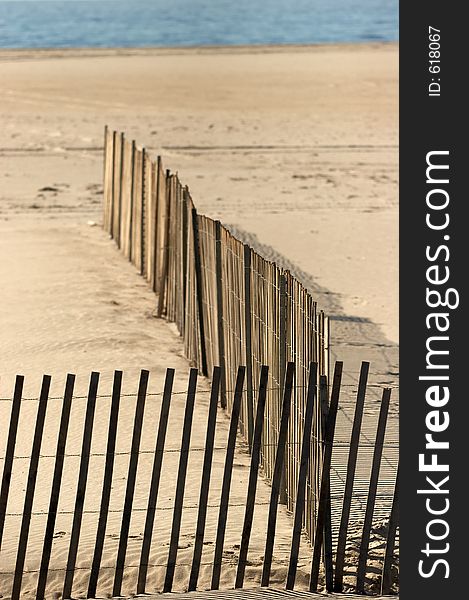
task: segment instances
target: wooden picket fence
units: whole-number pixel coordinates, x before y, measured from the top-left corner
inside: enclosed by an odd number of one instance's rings
[[[302,416],[306,405],[310,361],[318,362],[318,377],[329,374],[329,321],[303,285],[288,272],[262,257],[233,236],[221,223],[198,213],[187,187],[180,182],[178,175],[164,169],[161,157],[153,159],[146,150],[125,139],[125,134],[105,129],[104,160],[104,227],[124,254],[137,268],[157,295],[156,314],[175,324],[184,341],[185,355],[204,376],[210,373],[215,365],[221,368],[222,406],[232,411],[231,399],[226,395],[226,389],[234,389],[238,367],[245,364],[247,386],[240,405],[239,429],[251,446],[253,437],[255,405],[254,382],[259,380],[262,364],[269,364],[272,385],[268,388],[261,451],[261,463],[268,480],[273,478],[275,464],[275,446],[278,440],[286,366],[289,361],[295,362],[297,385],[293,391],[292,415],[289,423],[287,437],[292,442],[302,436],[304,425]],[[320,479],[320,413],[315,413],[312,428],[316,445],[312,447],[305,496],[304,525],[311,539],[317,510]],[[296,484],[300,462],[296,451],[287,453],[280,489],[280,501],[293,511],[296,499]]]
[[[17,375],[13,398],[0,400],[11,402],[9,427],[0,430],[6,438],[0,499],[0,564],[5,565],[2,555],[5,520],[21,517],[14,571],[5,571],[0,566],[0,593],[17,600],[21,597],[31,520],[43,516],[47,518],[38,568],[26,572],[36,574],[36,600],[61,592],[64,599],[72,597],[78,565],[77,560],[86,500],[91,495],[100,506],[95,530],[86,530],[87,537],[95,536],[88,574],[87,598],[95,598],[101,569],[113,572],[108,589],[99,592],[122,596],[125,570],[137,567],[136,588],[125,593],[146,593],[148,569],[165,569],[163,592],[172,591],[179,550],[188,462],[192,452],[203,452],[199,497],[196,507],[198,511],[187,590],[197,590],[202,557],[207,551],[206,543],[210,542],[211,589],[218,589],[225,559],[224,550],[227,517],[230,510],[233,468],[242,401],[247,389],[247,369],[241,365],[237,370],[234,388],[225,392],[231,411],[218,508],[218,523],[213,538],[207,533],[206,524],[209,491],[214,482],[212,476],[217,414],[223,399],[221,367],[214,366],[212,374],[205,442],[201,448],[191,446],[192,425],[197,395],[198,369],[191,369],[186,393],[176,490],[171,511],[171,530],[166,565],[150,564],[150,553],[161,541],[154,533],[156,511],[160,509],[160,484],[164,476],[164,455],[175,450],[167,447],[166,435],[170,408],[182,398],[173,393],[174,369],[167,370],[155,435],[149,488],[138,565],[130,567],[126,561],[131,519],[139,509],[134,506],[138,465],[141,458],[141,435],[148,394],[149,371],[141,371],[136,397],[127,474],[119,512],[120,530],[116,555],[105,557],[104,546],[110,513],[109,506],[111,491],[117,483],[113,475],[122,403],[122,372],[115,371],[111,396],[98,394],[99,373],[92,373],[86,401],[79,466],[73,474],[76,479],[76,490],[63,486],[68,435],[74,396],[75,375],[68,375],[63,398],[48,398],[52,378],[44,376],[39,399],[23,398],[24,377]],[[383,389],[358,558],[347,556],[347,535],[367,381],[362,377],[359,383],[355,413],[348,454],[347,475],[337,543],[334,553],[330,477],[335,443],[334,438],[342,384],[342,363],[336,362],[331,383],[324,374],[318,377],[318,362],[309,363],[303,419],[303,434],[293,442],[289,439],[289,428],[294,417],[294,392],[299,385],[295,364],[287,362],[280,408],[278,437],[273,451],[274,459],[260,586],[267,587],[271,583],[278,508],[287,448],[294,443],[298,448],[300,457],[296,481],[290,554],[285,589],[294,590],[298,566],[300,540],[304,519],[308,469],[313,458],[320,463],[320,481],[315,519],[309,585],[310,591],[316,591],[322,579],[327,590],[342,591],[345,563],[349,574],[353,568],[356,591],[363,594],[367,580],[367,562],[391,389]],[[267,424],[265,414],[272,375],[268,367],[261,365],[259,379],[255,386],[256,403],[250,450],[250,472],[245,496],[244,519],[239,524],[239,549],[234,587],[243,588],[248,559],[264,435]],[[21,413],[31,399],[38,403],[22,513],[7,512],[14,465],[25,457],[14,455]],[[75,497],[66,564],[62,569],[63,582],[47,586],[50,572],[60,570],[51,562],[60,499],[73,499]],[[394,551],[397,527],[398,479],[388,522],[386,548],[381,564],[381,594],[389,594],[392,589]],[[101,489],[89,489],[90,462],[94,428],[108,418],[104,469]],[[53,458],[54,466],[48,509],[43,513],[34,512],[39,462],[45,458]],[[55,455],[49,457],[42,456],[47,411],[50,419],[60,419]],[[317,445],[312,431],[316,413],[321,415],[320,460],[311,452]],[[61,410],[47,410],[50,400],[61,400]],[[111,402],[103,410],[101,404],[105,397]]]

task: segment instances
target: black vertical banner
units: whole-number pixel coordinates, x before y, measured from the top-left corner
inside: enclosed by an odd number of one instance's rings
[[[468,528],[467,523],[467,492],[469,423],[465,418],[465,407],[469,400],[469,355],[467,348],[469,329],[467,310],[467,281],[469,277],[469,234],[467,214],[468,194],[464,181],[469,171],[469,155],[465,141],[468,136],[469,104],[466,97],[465,72],[467,34],[463,3],[427,1],[422,3],[400,2],[400,291],[401,433],[400,442],[402,481],[400,501],[400,592],[403,600],[427,600],[466,597]]]

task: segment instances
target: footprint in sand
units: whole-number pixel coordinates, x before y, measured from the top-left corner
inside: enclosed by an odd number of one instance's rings
[[[41,193],[47,192],[48,193],[57,193],[60,191],[59,188],[51,186],[47,186],[40,188],[38,191]]]
[[[63,531],[57,531],[59,532],[55,532],[53,536],[54,539],[59,539],[65,537],[67,534],[67,532]]]

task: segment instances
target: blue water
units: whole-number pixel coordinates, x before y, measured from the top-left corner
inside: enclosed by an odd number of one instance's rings
[[[127,47],[315,43],[379,41],[392,41],[398,38],[398,0],[0,0],[0,47],[9,48],[72,47]]]

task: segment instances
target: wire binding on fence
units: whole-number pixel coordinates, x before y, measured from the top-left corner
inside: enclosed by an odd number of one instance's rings
[[[196,369],[192,370],[186,401],[185,427],[181,447],[165,447],[165,432],[175,370],[167,369],[155,451],[140,449],[141,426],[147,396],[148,372],[142,370],[130,451],[118,451],[115,446],[121,392],[122,372],[115,371],[109,426],[108,446],[105,453],[91,451],[92,431],[96,418],[99,373],[93,373],[90,380],[81,454],[65,453],[69,417],[71,412],[75,376],[68,375],[63,400],[61,422],[56,453],[49,455],[40,453],[44,428],[50,378],[45,377],[40,398],[42,410],[37,415],[32,456],[15,456],[14,451],[20,416],[23,378],[17,377],[0,494],[0,544],[6,519],[21,518],[22,526],[15,571],[3,571],[0,575],[13,575],[12,597],[20,598],[23,575],[38,572],[37,600],[44,596],[48,572],[59,571],[64,573],[64,589],[67,595],[72,594],[74,575],[79,570],[90,570],[88,597],[94,597],[100,570],[114,569],[113,592],[121,592],[124,571],[130,568],[139,568],[138,593],[144,593],[148,568],[166,568],[165,591],[171,591],[175,567],[191,566],[189,587],[196,590],[200,566],[213,565],[211,589],[218,589],[222,568],[228,562],[223,555],[227,512],[244,508],[245,514],[236,574],[236,588],[243,585],[254,508],[269,507],[262,585],[269,585],[271,568],[288,562],[273,557],[278,506],[281,501],[283,462],[289,455],[296,474],[295,488],[298,496],[287,499],[295,503],[295,524],[293,533],[287,587],[294,587],[298,562],[299,535],[303,527],[308,503],[315,503],[317,510],[312,516],[311,527],[315,533],[311,569],[310,589],[317,589],[319,560],[324,560],[327,589],[341,585],[347,549],[342,542],[351,523],[364,514],[362,540],[357,575],[357,588],[363,590],[369,552],[368,544],[374,515],[389,515],[389,530],[386,541],[386,555],[383,564],[382,589],[392,591],[393,558],[398,530],[396,518],[397,484],[393,494],[386,491],[395,481],[389,474],[379,480],[382,450],[387,447],[384,439],[390,390],[386,388],[375,444],[361,443],[359,429],[350,444],[334,440],[334,430],[328,425],[333,405],[338,415],[341,382],[335,378],[331,388],[331,405],[325,377],[321,376],[317,386],[317,363],[311,363],[307,388],[308,404],[300,413],[306,428],[299,437],[287,437],[293,419],[294,363],[287,364],[281,419],[270,427],[278,441],[262,444],[262,438],[269,424],[265,419],[265,404],[268,398],[267,367],[262,366],[255,426],[252,432],[251,459],[249,486],[245,501],[230,498],[238,424],[241,413],[246,368],[238,369],[234,394],[226,394],[232,408],[227,446],[215,445],[216,409],[221,397],[221,368],[214,367],[205,446],[190,445],[193,403],[196,395]],[[49,510],[32,510],[35,492],[34,479],[30,476],[25,498],[26,512],[7,511],[9,487],[14,460],[30,459],[29,471],[37,475],[40,458],[56,458]],[[173,523],[167,563],[153,563],[148,559],[153,532],[153,519],[156,512],[173,514]],[[349,468],[345,480],[331,462],[331,456],[340,448],[346,448],[354,461],[358,448],[373,448],[374,454],[372,474],[369,479]],[[158,483],[162,470],[162,456],[170,453],[179,454],[178,489],[174,506],[158,501]],[[66,568],[58,569],[49,564],[54,538],[54,523],[58,516],[73,517],[73,524]],[[31,519],[48,517],[40,570],[23,568]],[[80,458],[80,467],[75,505],[72,511],[57,506],[65,458]],[[101,506],[99,510],[85,508],[84,501],[90,466],[89,459],[95,455],[106,459]],[[184,502],[185,472],[189,454],[204,452],[204,476],[201,481],[199,503]],[[197,529],[192,563],[177,560],[180,524],[183,511],[197,511]],[[88,515],[99,516],[92,567],[83,567],[77,563],[82,519]],[[153,455],[154,467],[147,506],[133,506],[139,455]],[[139,513],[147,517],[139,565],[125,565],[130,519]],[[121,519],[118,554],[115,566],[100,565],[107,520],[112,513]],[[109,495],[113,482],[112,466],[115,456],[129,456],[124,505],[120,507],[110,506]],[[276,456],[269,502],[255,497],[263,451]],[[208,501],[212,456],[215,451],[224,451],[226,456],[220,502]],[[214,558],[209,564],[203,561],[202,547],[206,536],[205,522],[208,510],[217,511],[218,517]],[[314,458],[319,469],[320,485],[316,489],[314,480],[306,476]],[[321,411],[321,437],[317,437],[312,426],[319,407]],[[354,491],[353,497],[338,492],[337,481]],[[363,404],[366,394],[366,381],[363,375],[359,387]],[[341,528],[338,532],[335,521],[341,517]],[[343,498],[345,503],[340,513],[339,504]],[[48,418],[54,418],[57,413],[52,411]]]

